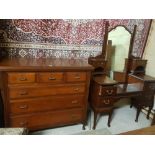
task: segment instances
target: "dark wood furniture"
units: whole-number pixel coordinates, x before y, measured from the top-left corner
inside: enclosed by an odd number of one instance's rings
[[[137,109],[137,112],[135,121],[138,122],[138,118],[140,113],[142,109],[148,107],[147,119],[149,119],[149,116],[154,105],[154,101],[155,87],[155,78],[152,77],[147,75],[131,75],[129,76],[133,78],[130,78],[130,80],[134,79],[138,80],[136,81],[143,84],[143,91],[139,97],[136,97],[132,98],[131,107],[134,105]]]
[[[84,128],[87,122],[87,114],[89,85],[91,72],[93,67],[89,65],[86,61],[82,60],[56,59],[35,59],[17,58],[12,59],[5,59],[1,60],[0,64],[1,80],[1,90],[4,106],[5,127],[27,127],[30,131],[35,130],[48,128],[78,123],[82,123]]]
[[[136,58],[132,56],[132,52],[135,34],[136,32],[136,25],[134,28],[133,34],[131,35],[129,51],[128,57],[125,61],[125,67],[123,72],[119,72],[119,71],[114,73],[114,80],[110,80],[107,76],[106,65],[102,66],[102,71],[99,76],[99,74],[95,72],[94,73],[95,76],[92,79],[91,99],[91,103],[94,113],[94,124],[93,128],[94,130],[96,126],[96,122],[97,114],[99,113],[108,112],[109,116],[108,122],[108,126],[110,126],[110,122],[113,109],[114,109],[115,103],[118,100],[122,98],[132,98],[132,105],[135,105],[137,108],[136,121],[138,121],[138,117],[140,112],[142,108],[147,107],[149,107],[147,118],[149,117],[149,115],[154,103],[153,103],[155,87],[155,78],[145,75],[145,69],[147,61],[148,60],[143,60],[139,58]],[[98,63],[99,58],[106,62],[108,61],[105,56],[107,51],[104,47],[101,55],[90,59],[93,59]],[[106,91],[110,93],[110,94],[105,93]],[[104,41],[104,45],[107,41]],[[107,39],[107,35],[105,38]],[[94,67],[96,67],[95,64]]]
[[[121,135],[155,135],[155,125],[152,126],[140,129],[130,131],[118,134]]]
[[[93,79],[92,87],[90,97],[91,97],[91,101],[90,101],[92,109],[93,109],[94,113],[94,122],[93,129],[97,128],[96,127],[96,123],[98,114],[108,113],[109,115],[108,121],[108,125],[110,128],[110,123],[113,111],[114,106],[113,105],[115,101],[115,99],[114,97],[116,94],[117,87],[116,86],[117,82],[112,80],[109,77],[102,75],[98,76],[94,76]]]
[[[94,122],[93,129],[97,128],[96,127],[96,122],[98,114],[108,113],[109,115],[108,121],[108,125],[110,128],[110,124],[112,116],[113,111],[115,107],[115,102],[123,98],[131,98],[135,97],[140,98],[143,93],[143,83],[134,83],[126,85],[122,84],[118,84],[118,82],[111,79],[107,76],[105,75],[101,75],[99,76],[93,77],[93,84],[91,92],[91,106],[94,112]]]

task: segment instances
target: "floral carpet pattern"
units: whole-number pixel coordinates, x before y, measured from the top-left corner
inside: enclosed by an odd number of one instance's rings
[[[142,55],[145,46],[145,42],[146,42],[151,20],[147,19],[115,19],[117,20],[111,19],[78,19],[11,19],[4,20],[0,19],[0,49],[3,51],[8,51],[11,57],[28,57],[39,58],[43,57],[45,58],[49,57],[64,58],[87,58],[91,55],[95,56],[100,54],[102,47],[104,32],[105,25],[106,21],[109,21],[109,31],[110,31],[119,25],[124,26],[131,34],[133,31],[134,25],[137,25],[137,31],[134,44],[133,55],[139,57]]]

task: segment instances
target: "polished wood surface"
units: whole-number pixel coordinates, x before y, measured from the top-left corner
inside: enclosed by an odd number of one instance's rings
[[[140,129],[130,131],[122,133],[119,134],[122,135],[155,135],[155,125],[152,126]]]
[[[48,71],[70,70],[92,70],[93,68],[92,66],[88,64],[87,60],[77,59],[67,59],[49,58],[32,59],[26,58],[12,58],[8,59],[2,59],[0,62],[0,71],[33,71],[35,68],[35,71],[41,70]]]
[[[94,76],[93,79],[94,81],[101,85],[108,85],[117,84],[118,82],[114,80],[113,81],[110,77],[103,75],[96,75],[98,76]]]
[[[109,116],[108,121],[108,125],[110,128],[110,124],[112,116],[114,106],[113,105],[115,101],[115,100],[114,96],[116,95],[117,87],[116,88],[117,82],[113,80],[112,80],[108,77],[104,75],[99,75],[101,76],[94,76],[93,79],[92,87],[91,92],[91,101],[90,101],[92,109],[93,109],[94,113],[94,122],[93,129],[95,129],[97,124],[97,116],[100,114],[104,113],[108,113]],[[105,85],[104,83],[105,81]]]
[[[33,98],[28,99],[12,100],[10,102],[10,107],[9,105],[10,110],[9,110],[11,115],[14,114],[20,114],[36,112],[40,112],[50,110],[62,110],[66,108],[84,107],[82,106],[86,103],[84,103],[84,95],[65,95],[61,96],[50,96],[45,98],[45,97]]]
[[[18,83],[16,84],[23,83],[33,83],[37,80],[36,79],[35,73],[22,73],[24,72],[18,73],[14,73],[12,72],[7,74],[8,78],[8,83],[11,84],[15,84]]]
[[[3,99],[4,107],[5,127],[27,127],[30,131],[35,130],[66,125],[81,123],[83,124],[83,130],[87,122],[88,98],[90,77],[93,67],[88,64],[86,60],[79,60],[57,59],[21,59],[17,58],[15,59],[5,59],[0,62],[1,87],[1,91]]]
[[[31,130],[41,129],[53,127],[65,125],[73,124],[81,122],[81,121],[83,118],[84,113],[83,109],[79,108],[74,108],[76,109],[70,109],[58,111],[48,111],[40,113],[32,113],[28,115],[14,116],[12,116],[10,117],[9,126],[14,127],[25,127]]]
[[[49,83],[62,83],[64,80],[64,74],[61,72],[52,72],[54,73],[50,72],[45,72],[47,73],[38,73],[37,77],[38,81],[38,82]]]

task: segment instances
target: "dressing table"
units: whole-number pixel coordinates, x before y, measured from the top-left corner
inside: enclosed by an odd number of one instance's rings
[[[112,115],[115,105],[116,101],[117,101],[123,98],[131,98],[131,107],[134,105],[137,109],[136,120],[134,121],[138,121],[138,117],[142,108],[147,107],[149,108],[148,112],[147,117],[148,118],[154,103],[155,83],[155,78],[145,75],[145,69],[147,62],[147,60],[143,60],[139,58],[136,58],[132,56],[132,52],[135,34],[136,32],[136,27],[135,25],[133,33],[131,34],[130,45],[128,54],[128,58],[125,59],[125,64],[124,71],[113,71],[113,78],[110,76],[108,70],[107,72],[106,64],[104,65],[105,67],[102,66],[102,72],[94,72],[99,70],[96,67],[93,74],[93,77],[91,83],[92,85],[90,99],[91,106],[94,112],[94,122],[93,129],[97,128],[96,127],[97,114],[107,113],[109,114],[108,123],[109,128],[110,124]],[[94,59],[97,63],[97,59],[100,58],[100,61],[108,62],[108,61],[105,56],[107,51],[106,46],[108,37],[106,35],[104,38],[102,54],[97,57],[89,59]],[[105,34],[109,34],[108,33],[108,26],[105,30]]]

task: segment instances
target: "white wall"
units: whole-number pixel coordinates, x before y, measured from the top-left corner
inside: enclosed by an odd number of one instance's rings
[[[150,31],[147,42],[143,56],[143,59],[147,59],[148,60],[147,63],[146,70],[146,74],[151,76],[155,77],[155,20],[153,20],[152,23]]]

